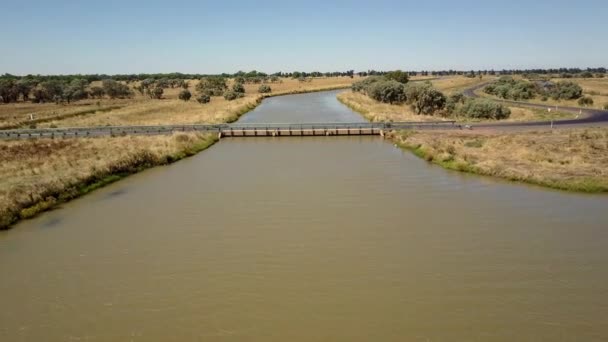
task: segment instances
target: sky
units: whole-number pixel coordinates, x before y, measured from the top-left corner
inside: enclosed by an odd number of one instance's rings
[[[18,1],[0,0],[0,74],[145,73],[177,72],[205,74],[255,70],[267,72],[285,71],[402,70],[453,70],[569,67],[608,67],[608,0],[534,0],[386,1],[380,0],[356,1],[309,0],[305,1],[220,1],[167,1],[91,0]]]

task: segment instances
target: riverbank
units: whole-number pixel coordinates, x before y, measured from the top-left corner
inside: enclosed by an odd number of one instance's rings
[[[519,132],[474,131],[445,131],[423,132],[404,131],[391,133],[390,137],[397,145],[432,163],[451,170],[491,176],[563,190],[593,193],[608,193],[608,128],[544,130]]]
[[[72,139],[42,139],[4,142],[0,147],[0,156],[3,161],[0,173],[2,180],[0,184],[0,229],[6,229],[20,220],[33,217],[40,213],[54,208],[61,204],[121,179],[127,176],[152,167],[170,164],[204,150],[217,141],[216,135],[192,133],[188,134],[181,133],[168,136],[139,136]]]
[[[4,161],[0,167],[0,230],[9,228],[20,220],[31,218],[42,212],[50,210],[64,203],[130,175],[155,166],[167,165],[205,150],[217,141],[217,136],[210,134],[186,133],[177,133],[169,136],[142,136],[22,140],[4,141],[0,142],[0,159]],[[224,102],[232,107],[221,116],[223,122],[235,122],[243,115],[257,107],[264,99],[269,97],[341,89],[350,85],[330,85],[285,90],[274,93],[251,96],[237,106],[229,102]]]
[[[399,146],[411,151],[418,156],[447,169],[497,177],[539,185],[562,190],[595,193],[608,191],[608,129],[604,128],[568,129],[519,132],[515,130],[461,131],[396,132],[388,135]],[[338,100],[370,121],[428,121],[445,120],[445,118],[415,114],[409,106],[380,103],[363,94],[347,91],[337,95]],[[510,119],[500,121],[513,122],[538,121],[572,118],[573,114],[552,112],[550,116],[546,111],[512,106]]]

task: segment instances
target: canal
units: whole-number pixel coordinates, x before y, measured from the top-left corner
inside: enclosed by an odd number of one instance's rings
[[[142,172],[0,233],[0,341],[541,341],[603,341],[608,339],[608,204],[607,197],[566,193],[442,170],[404,152],[377,136],[340,137],[228,138],[202,153],[172,165]],[[363,118],[337,102],[335,91],[270,98],[242,118],[241,122],[353,122]]]

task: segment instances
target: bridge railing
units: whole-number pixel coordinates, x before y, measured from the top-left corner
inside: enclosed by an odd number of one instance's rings
[[[312,123],[243,123],[221,124],[198,124],[176,125],[166,125],[146,126],[142,125],[132,126],[112,126],[53,128],[0,130],[0,138],[24,137],[63,136],[86,136],[132,134],[166,134],[174,132],[202,131],[203,132],[220,132],[230,130],[290,130],[331,129],[379,129],[384,130],[418,128],[447,127],[451,127],[455,126],[455,121],[438,121],[416,122],[352,122],[348,123],[342,122]]]

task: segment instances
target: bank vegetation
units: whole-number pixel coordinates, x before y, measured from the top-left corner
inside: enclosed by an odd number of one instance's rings
[[[608,128],[579,128],[569,129],[511,132],[481,131],[464,131],[418,132],[408,131],[396,132],[392,136],[396,144],[411,151],[420,157],[448,169],[496,177],[514,181],[519,181],[564,190],[596,193],[608,191]]]

